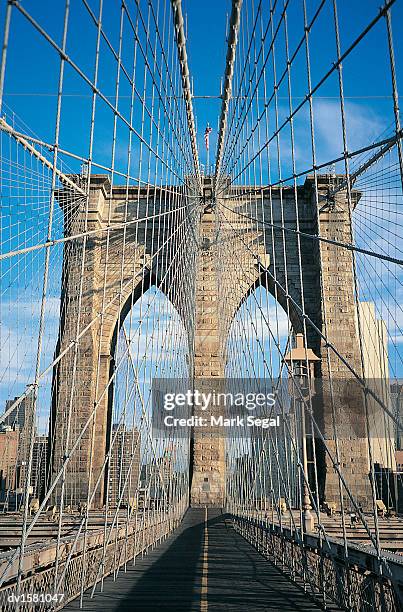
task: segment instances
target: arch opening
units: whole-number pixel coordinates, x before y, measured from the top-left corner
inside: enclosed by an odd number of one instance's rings
[[[268,285],[259,280],[244,297],[235,313],[224,340],[225,352],[225,373],[229,387],[234,386],[234,392],[241,391],[245,398],[250,397],[250,408],[246,410],[245,427],[234,426],[227,439],[227,488],[230,502],[245,507],[253,506],[277,512],[283,501],[295,508],[299,506],[301,485],[298,464],[301,436],[301,418],[289,387],[291,381],[285,358],[295,344],[295,334],[300,332],[299,318],[295,319],[295,313],[287,313],[280,301],[275,299]],[[250,417],[256,422],[267,420],[267,425],[247,425],[246,420]],[[270,394],[275,400],[266,401]]]
[[[146,507],[173,505],[187,495],[189,474],[189,440],[183,437],[179,438],[174,434],[163,438],[158,430],[156,412],[164,409],[153,397],[153,380],[167,378],[188,378],[190,372],[189,335],[180,314],[163,291],[154,284],[151,275],[124,304],[114,330],[111,345],[110,375],[113,379],[108,398],[108,421],[106,449],[109,454],[108,468],[105,472],[105,502],[111,507],[139,506]]]

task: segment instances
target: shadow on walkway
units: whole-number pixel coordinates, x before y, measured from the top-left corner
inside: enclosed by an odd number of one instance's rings
[[[203,549],[205,509],[189,509],[180,527],[162,544],[143,558],[137,558],[135,566],[129,565],[126,572],[121,571],[116,581],[111,578],[105,578],[103,593],[97,592],[91,600],[90,591],[85,594],[82,608],[87,611],[127,611],[149,612],[159,610],[190,612],[201,610],[201,591],[203,568]],[[319,609],[304,593],[300,588],[291,582],[237,533],[232,528],[224,515],[218,509],[208,509],[208,549],[207,598],[209,611],[241,612],[250,611],[295,612],[310,612]],[[66,606],[65,610],[79,610],[79,601],[75,600]]]

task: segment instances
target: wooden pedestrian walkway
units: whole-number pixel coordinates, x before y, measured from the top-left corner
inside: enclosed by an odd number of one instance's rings
[[[180,611],[208,611],[242,612],[246,610],[277,612],[309,612],[320,609],[301,589],[287,578],[271,563],[263,558],[242,536],[235,532],[220,510],[200,508],[188,511],[180,527],[161,545],[142,558],[137,559],[135,565],[129,565],[126,572],[121,571],[115,581],[110,577],[105,579],[102,593],[96,592],[92,599],[89,592],[84,595],[83,610],[104,612],[123,611],[153,612],[157,610]],[[65,610],[79,610],[79,599],[66,606]]]

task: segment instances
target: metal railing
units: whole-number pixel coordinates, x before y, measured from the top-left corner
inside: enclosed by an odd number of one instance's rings
[[[389,576],[382,575],[382,569],[375,553],[362,546],[351,545],[346,558],[343,543],[328,539],[325,543],[319,536],[306,534],[302,540],[297,531],[292,533],[290,529],[273,524],[258,518],[230,514],[235,529],[265,557],[271,561],[300,586],[322,607],[327,608],[333,605],[350,612],[371,612],[375,610],[385,612],[398,612],[402,609],[403,597],[403,562],[391,553],[388,565],[390,572]]]

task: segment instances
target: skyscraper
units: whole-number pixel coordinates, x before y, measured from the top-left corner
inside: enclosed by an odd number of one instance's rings
[[[30,484],[32,485],[33,497],[40,498],[44,491],[45,485],[48,442],[48,437],[45,435],[36,435],[33,448],[31,479]]]
[[[109,478],[108,499],[110,507],[117,507],[121,497],[121,505],[127,505],[135,498],[138,486],[140,463],[140,434],[137,429],[129,430],[123,425],[114,424],[112,430],[112,438],[113,444],[109,466]]]
[[[7,425],[0,433],[0,501],[4,502],[7,496],[7,492],[16,488],[17,484],[17,464],[18,444],[19,430],[13,430]]]
[[[29,424],[30,416],[33,411],[33,394],[31,393],[20,402],[10,413],[5,419],[2,423],[2,425],[22,429]],[[11,408],[11,406],[20,398],[17,396],[12,399],[7,400],[5,407],[5,412]]]
[[[401,421],[403,417],[403,381],[399,380],[395,380],[390,386],[390,394],[392,407],[392,411],[397,420]],[[403,451],[403,430],[395,425],[395,439],[396,451]]]
[[[12,435],[8,432],[15,432],[14,438],[17,440],[17,451],[14,470],[15,474],[12,484],[10,483],[11,488],[20,490],[24,489],[26,478],[26,474],[29,458],[31,440],[31,436],[36,434],[36,429],[34,419],[34,395],[32,391],[25,397],[20,402],[7,416],[2,422],[0,426],[6,433],[6,438],[11,439]],[[6,401],[5,408],[6,413],[11,407],[20,398],[16,397]]]

